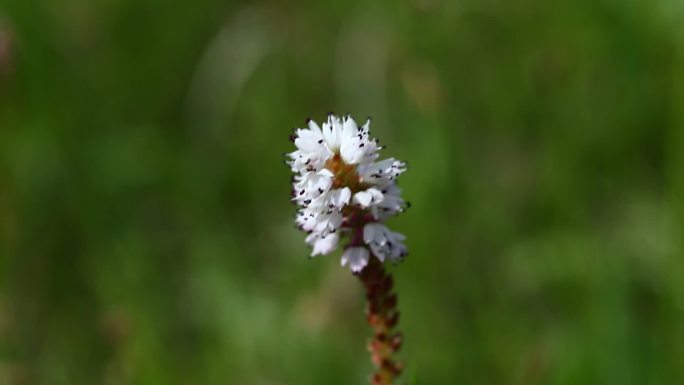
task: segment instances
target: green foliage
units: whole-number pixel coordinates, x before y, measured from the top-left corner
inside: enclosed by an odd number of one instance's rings
[[[684,289],[681,235],[684,151],[684,37],[680,6],[672,1],[463,1],[289,2],[162,1],[0,0],[0,384],[162,384],[345,385],[366,383],[371,367],[364,344],[368,335],[360,286],[334,256],[308,261],[302,234],[293,229],[288,170],[282,163],[290,129],[310,117],[321,121],[329,110],[362,118],[373,115],[373,131],[388,147],[384,155],[410,160],[411,168],[400,182],[414,207],[391,224],[407,234],[411,257],[395,268],[404,334],[407,384],[680,384],[684,378]]]

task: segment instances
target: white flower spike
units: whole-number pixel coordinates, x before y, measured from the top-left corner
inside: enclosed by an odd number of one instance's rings
[[[341,118],[330,114],[326,122],[320,126],[312,120],[307,121],[308,128],[295,129],[291,138],[297,149],[287,155],[287,163],[294,173],[292,199],[299,206],[296,221],[298,228],[307,232],[306,243],[312,246],[312,256],[329,254],[335,250],[342,239],[348,239],[341,261],[342,266],[347,266],[355,273],[360,273],[368,263],[371,254],[381,261],[389,260],[394,262],[402,260],[407,254],[403,235],[389,230],[382,223],[388,218],[404,211],[410,205],[401,198],[401,191],[396,184],[396,178],[406,170],[406,163],[391,158],[378,161],[380,147],[377,140],[369,136],[370,119],[360,128],[350,116]]]

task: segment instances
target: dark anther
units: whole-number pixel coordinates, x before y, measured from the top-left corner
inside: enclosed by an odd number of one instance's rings
[[[362,144],[359,144],[359,148],[364,147],[364,143],[360,143]]]
[[[304,201],[302,202],[307,205],[311,203],[311,199],[308,199]]]
[[[305,190],[301,190],[299,193],[300,196],[304,194],[305,192]]]
[[[321,140],[318,140],[318,144],[322,144],[323,143],[323,139],[319,139]]]
[[[319,193],[322,194],[324,191],[322,188],[318,188]]]

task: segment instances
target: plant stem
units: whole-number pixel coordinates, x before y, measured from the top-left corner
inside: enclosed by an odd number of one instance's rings
[[[397,309],[397,295],[392,293],[393,285],[393,279],[385,270],[383,264],[375,258],[371,257],[368,264],[358,276],[365,286],[367,303],[366,312],[368,322],[373,329],[374,335],[368,345],[372,363],[376,366],[376,371],[371,380],[371,385],[391,385],[400,374],[403,368],[403,364],[395,360],[393,356],[400,348],[403,340],[401,333],[396,331],[399,318],[399,313]]]

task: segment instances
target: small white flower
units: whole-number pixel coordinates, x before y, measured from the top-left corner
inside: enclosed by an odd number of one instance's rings
[[[343,217],[341,213],[336,211],[329,211],[325,212],[315,211],[310,208],[299,210],[296,220],[297,226],[303,230],[309,232],[316,231],[318,236],[337,231],[343,220]]]
[[[305,241],[312,246],[312,256],[328,254],[335,250],[342,237],[350,238],[350,242],[342,256],[342,264],[349,266],[352,271],[359,272],[366,266],[371,251],[381,261],[388,259],[395,261],[406,255],[403,235],[392,232],[378,222],[403,211],[408,206],[400,196],[401,191],[396,185],[396,178],[406,170],[405,163],[391,158],[377,162],[379,149],[378,142],[370,137],[370,119],[361,127],[349,116],[342,119],[331,114],[321,126],[311,120],[307,121],[308,128],[296,129],[291,138],[297,148],[294,152],[287,154],[288,164],[295,175],[293,183],[292,199],[299,207],[295,221],[299,228],[309,233]]]
[[[348,247],[344,252],[341,259],[341,265],[343,266],[348,265],[352,272],[359,272],[367,265],[369,256],[369,251],[364,247]]]
[[[344,188],[331,191],[329,195],[330,199],[330,205],[340,209],[349,203],[351,196],[351,191],[348,187],[344,187]]]
[[[380,221],[383,221],[390,217],[402,212],[409,206],[401,197],[401,189],[394,184],[390,184],[381,191],[383,195],[382,200],[381,200],[371,207],[372,212],[374,217]]]
[[[309,172],[298,178],[297,182],[294,186],[297,193],[295,199],[304,202],[311,199],[311,198],[319,196],[328,190],[332,186],[334,176],[328,169],[322,169],[321,171],[315,172]],[[308,205],[308,202],[303,204]]]
[[[313,245],[313,248],[311,256],[322,255],[326,255],[333,251],[337,247],[339,240],[339,234],[335,233],[329,234],[325,236],[319,236],[318,234],[312,233],[307,238],[306,243]]]
[[[382,192],[375,188],[370,188],[366,190],[356,193],[353,198],[353,203],[357,204],[363,208],[367,208],[372,205],[376,205],[382,202],[384,196]]]
[[[359,175],[364,182],[375,185],[384,186],[390,184],[402,173],[406,170],[406,163],[391,158],[379,162],[364,164],[359,166]]]
[[[369,223],[364,226],[363,233],[363,237],[364,241],[378,258],[382,261],[389,259],[393,261],[397,261],[403,259],[407,254],[407,250],[403,242],[405,240],[405,236],[400,233],[390,231],[387,227],[379,223]]]

